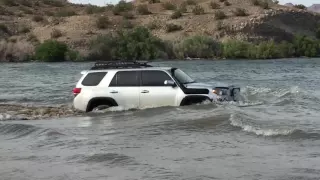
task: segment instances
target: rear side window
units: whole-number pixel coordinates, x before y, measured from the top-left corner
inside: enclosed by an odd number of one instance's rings
[[[91,72],[93,73],[88,73],[84,79],[83,78],[82,85],[87,86],[97,86],[101,81],[107,73],[108,72]]]
[[[142,79],[142,86],[165,86],[164,83],[165,80],[172,80],[172,78],[166,73],[162,71],[142,71],[141,77]]]
[[[111,82],[109,86],[111,87],[120,86],[118,87],[131,86],[139,86],[139,84],[138,71],[120,71],[116,73]]]

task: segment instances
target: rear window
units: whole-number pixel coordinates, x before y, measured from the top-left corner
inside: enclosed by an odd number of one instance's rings
[[[128,86],[139,86],[139,84],[138,71],[120,71],[116,73],[116,74],[113,78],[109,86],[111,87],[118,86],[123,86],[121,87]]]
[[[84,79],[83,78],[82,85],[87,86],[97,86],[105,76],[108,73],[106,72],[91,72],[93,73],[88,73]]]
[[[164,83],[165,80],[172,80],[172,78],[166,73],[162,71],[142,71],[142,77],[141,75],[142,81],[142,86],[165,86]]]

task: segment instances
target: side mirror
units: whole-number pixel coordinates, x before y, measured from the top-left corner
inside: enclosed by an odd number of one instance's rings
[[[165,80],[164,83],[165,85],[175,87],[176,85],[174,81],[170,80]]]

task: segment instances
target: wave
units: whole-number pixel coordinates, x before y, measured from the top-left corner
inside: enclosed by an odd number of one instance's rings
[[[291,127],[277,128],[272,127],[270,128],[261,127],[255,123],[250,122],[247,117],[242,117],[246,115],[238,113],[240,114],[231,114],[229,119],[231,127],[232,126],[238,128],[245,132],[254,134],[258,136],[271,137],[286,137],[296,139],[315,139],[319,140],[320,138],[320,132],[318,131],[314,131],[310,130],[310,131],[299,129]],[[245,123],[243,119],[248,119]]]
[[[34,137],[43,137],[52,139],[53,138],[57,138],[61,136],[65,136],[65,134],[64,134],[52,129],[48,129],[42,128],[36,126],[25,124],[0,124],[0,135],[3,135],[9,137],[9,139],[16,139],[25,137],[29,136]]]

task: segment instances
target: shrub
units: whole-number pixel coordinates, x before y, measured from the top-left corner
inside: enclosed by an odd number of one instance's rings
[[[279,1],[277,0],[273,0],[274,5],[275,4],[279,4]]]
[[[15,2],[17,1],[13,0],[2,0],[2,3],[7,6],[18,6],[19,4]]]
[[[260,2],[259,4],[259,0],[251,0],[252,4],[256,6],[259,6]]]
[[[306,6],[305,6],[302,4],[297,4],[299,5],[294,5],[295,8],[302,9],[307,9]]]
[[[40,22],[44,21],[44,17],[39,15],[34,15],[36,16],[33,16],[32,20],[36,22]]]
[[[104,29],[108,28],[108,27],[110,23],[109,19],[107,18],[109,17],[103,16],[99,17],[98,18],[96,21],[96,27],[100,29]]]
[[[225,19],[227,17],[225,13],[224,12],[219,10],[220,11],[217,11],[214,13],[215,17],[215,19],[220,20]]]
[[[31,2],[26,0],[22,0],[21,2],[20,0],[20,4],[24,6],[31,7],[32,7],[32,3]]]
[[[182,13],[188,12],[187,11],[187,4],[186,3],[182,3],[179,8],[178,10]]]
[[[173,10],[177,9],[176,5],[172,4],[174,3],[168,2],[166,2],[161,5],[165,8],[163,9],[169,10]]]
[[[316,31],[316,36],[319,40],[320,38],[320,26]]]
[[[187,5],[196,5],[197,4],[195,0],[187,0],[185,1]]]
[[[225,2],[227,0],[218,0],[221,2]]]
[[[8,28],[5,24],[1,23],[0,24],[0,31],[4,32],[5,33],[9,34],[10,32]]]
[[[211,1],[210,4],[209,4],[212,9],[219,9],[220,7],[220,6],[217,2],[213,1]]]
[[[147,28],[141,27],[139,26],[133,29],[125,31],[121,30],[115,35],[110,34],[99,36],[91,42],[90,47],[91,52],[88,58],[89,60],[92,59],[96,60],[99,59],[107,59],[114,60],[118,59],[127,60],[148,60],[157,58],[164,53],[165,49],[165,44],[158,38],[152,35]]]
[[[58,17],[67,17],[77,15],[77,13],[75,11],[66,9],[63,9],[59,11],[56,13],[57,18]]]
[[[160,0],[148,0],[149,4],[158,3],[160,3]]]
[[[230,2],[226,1],[224,3],[225,6],[230,6],[232,4]]]
[[[62,36],[62,32],[61,31],[57,29],[53,29],[50,35],[51,35],[51,38],[55,39],[61,37]]]
[[[247,16],[247,14],[245,10],[246,9],[236,8],[233,12],[234,15],[237,16]]]
[[[85,60],[83,58],[78,51],[73,50],[69,50],[67,51],[65,57],[66,55],[66,60],[69,61],[81,61]]]
[[[64,5],[62,1],[58,0],[42,0],[43,3],[50,6],[61,7],[65,6]]]
[[[20,7],[20,10],[24,12],[22,13],[29,14],[33,14],[33,11],[28,8],[24,7]]]
[[[30,32],[30,28],[26,26],[22,26],[18,28],[18,32],[21,33],[25,33],[23,34],[28,33]]]
[[[113,7],[113,11],[112,9],[114,15],[120,15],[121,12],[124,12],[133,10],[133,8],[134,8],[132,3],[131,2],[127,2],[123,0],[120,0],[118,4],[117,4]]]
[[[52,13],[54,12],[48,11],[43,12],[46,14],[44,15],[50,16],[54,16],[56,14]]]
[[[167,24],[166,27],[166,32],[169,32],[167,33],[172,32],[179,31],[183,29],[182,26],[175,24],[169,23],[171,24]]]
[[[204,14],[205,13],[203,7],[199,6],[201,5],[196,5],[193,9],[193,11],[192,9],[193,14],[198,15]]]
[[[218,31],[223,29],[224,27],[221,21],[218,21],[216,24],[216,30],[218,30]]]
[[[151,22],[146,26],[151,30],[152,30],[160,28],[160,25],[161,23],[157,21],[153,21]]]
[[[35,56],[36,60],[45,61],[51,61],[49,62],[58,61],[65,61],[65,56],[68,51],[68,48],[66,44],[55,40],[46,40],[41,44],[36,47],[35,52]]]
[[[198,36],[198,35],[186,39],[184,40],[176,46],[175,51],[176,56],[179,58],[191,57],[192,58],[212,58],[218,56],[220,56],[221,52],[221,45],[220,43],[213,40],[213,38],[206,36]]]
[[[172,19],[177,19],[183,16],[182,15],[182,14],[180,10],[177,10],[174,12],[173,13],[171,16]]]
[[[87,14],[91,14],[102,13],[105,11],[105,7],[101,7],[93,5],[88,5],[90,6],[87,6],[85,10]]]
[[[139,5],[138,4],[137,9],[138,14],[142,15],[146,15],[151,14],[151,13],[148,8],[147,5]]]
[[[134,19],[135,18],[134,14],[133,14],[129,12],[125,12],[122,14],[123,18],[128,19]]]
[[[122,22],[121,27],[126,29],[130,29],[134,28],[134,24],[130,21],[129,20],[125,20],[123,21]]]

